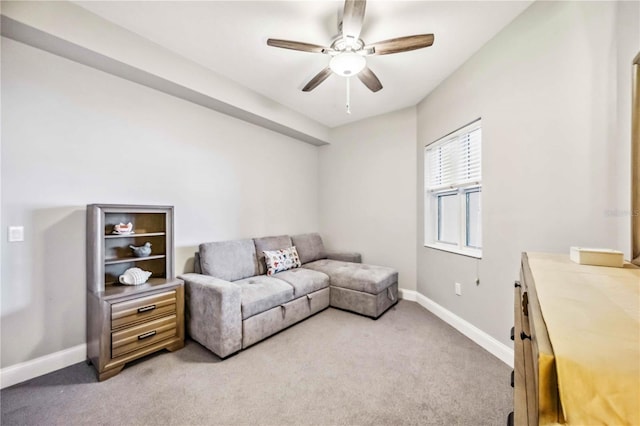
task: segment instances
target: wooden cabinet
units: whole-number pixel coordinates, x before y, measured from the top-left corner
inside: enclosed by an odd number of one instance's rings
[[[87,346],[88,358],[97,370],[99,380],[104,380],[119,373],[126,363],[162,349],[175,350],[184,347],[184,290],[182,281],[174,277],[173,206],[155,206],[94,204],[87,206]],[[133,266],[152,273],[146,284],[132,286],[119,284],[118,277]],[[140,246],[147,242],[151,243],[151,254],[143,257],[135,257],[129,245]],[[115,224],[131,222],[133,226],[133,232],[129,234],[114,234]]]
[[[637,404],[640,397],[638,360],[640,353],[640,269],[626,262],[623,268],[582,265],[571,262],[566,254],[524,253],[522,257],[520,280],[515,285],[514,310],[514,410],[508,422],[517,425],[553,425],[640,424],[640,414]]]

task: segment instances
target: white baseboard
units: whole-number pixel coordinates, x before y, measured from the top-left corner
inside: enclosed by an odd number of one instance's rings
[[[399,298],[410,301],[416,302],[416,298],[417,292],[413,290],[409,290],[400,288],[398,289],[399,297]]]
[[[81,344],[74,347],[66,349],[34,359],[0,369],[0,389],[2,389],[57,370],[77,363],[86,360],[87,353],[86,344]]]
[[[456,329],[503,362],[513,368],[514,357],[514,353],[513,349],[502,343],[470,323],[418,292],[411,290],[400,289],[400,297],[404,300],[415,301],[422,306]]]

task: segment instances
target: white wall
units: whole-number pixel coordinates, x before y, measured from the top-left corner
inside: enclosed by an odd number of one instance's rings
[[[614,141],[615,147],[614,152],[618,155],[613,159],[616,169],[624,172],[618,177],[618,181],[614,189],[617,200],[627,200],[631,191],[631,172],[629,168],[631,161],[631,145],[630,141],[631,129],[631,120],[630,107],[632,103],[632,91],[630,87],[632,79],[632,71],[630,55],[640,53],[640,2],[618,2],[616,31],[617,39],[617,77],[616,81],[617,97],[617,103],[613,106],[616,118],[616,137]],[[622,204],[617,206],[618,210],[613,209],[609,214],[620,218],[618,222],[618,242],[617,246],[625,248],[626,258],[630,260],[631,252],[630,224],[631,220],[631,202],[625,209]]]
[[[85,338],[85,205],[91,203],[169,204],[175,206],[176,271],[182,273],[199,242],[285,233],[311,232],[318,230],[318,148],[287,137],[7,39],[2,38],[2,199],[1,366],[8,366],[83,343]],[[26,240],[19,243],[6,243],[8,225],[24,225]]]
[[[630,63],[640,47],[638,2],[622,5],[612,2],[536,2],[493,39],[419,104],[416,154],[418,158],[418,208],[417,287],[419,292],[503,342],[510,344],[508,336],[513,316],[513,282],[518,276],[520,253],[524,251],[545,251],[567,253],[570,245],[606,247],[629,251],[629,217],[612,215],[611,211],[629,211],[629,193],[616,189],[629,186],[629,161],[622,161],[630,143],[629,132],[618,130],[620,119],[628,123],[631,103],[616,101],[630,92]],[[480,261],[423,247],[423,201],[422,186],[424,146],[478,117],[483,119],[483,257]],[[463,296],[454,295],[454,281],[462,283]],[[478,287],[474,282],[476,276],[482,280]]]
[[[321,229],[328,249],[362,252],[364,262],[395,267],[399,272],[399,287],[415,291],[416,273],[416,254],[414,249],[416,241],[416,165],[415,156],[416,132],[416,108],[412,107],[332,129],[330,136],[331,145],[320,147],[320,173],[323,181],[320,189]]]

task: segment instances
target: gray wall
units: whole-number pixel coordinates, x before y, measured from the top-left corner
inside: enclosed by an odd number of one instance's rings
[[[169,204],[175,206],[176,268],[178,273],[190,267],[188,259],[200,242],[262,235],[316,231],[318,227],[318,153],[316,147],[232,118],[10,40],[2,38],[2,199],[1,366],[7,366],[85,343],[85,206],[89,203]],[[25,242],[7,243],[8,225],[25,225]]]
[[[5,367],[85,342],[84,209],[87,202],[169,204],[176,205],[176,271],[190,269],[189,258],[199,242],[321,229],[330,248],[360,250],[367,261],[399,267],[402,287],[420,292],[505,343],[512,318],[512,281],[516,278],[521,250],[567,251],[569,245],[594,245],[629,250],[629,163],[630,61],[640,48],[639,3],[536,2],[417,106],[332,130],[332,145],[320,149],[2,38],[2,199],[1,366]],[[423,146],[479,116],[483,118],[484,214],[484,257],[480,261],[423,247]],[[7,225],[25,225],[26,242],[6,243]],[[463,296],[454,296],[453,282],[463,283]]]
[[[337,250],[352,250],[362,253],[364,262],[395,267],[399,272],[399,287],[415,291],[416,273],[416,260],[415,245],[416,237],[415,156],[416,132],[416,108],[412,107],[335,128],[330,133],[330,145],[319,147],[321,179],[320,193],[321,229],[328,242],[329,248]]]
[[[513,281],[518,275],[520,252],[525,251],[545,251],[567,253],[570,245],[606,247],[629,251],[629,131],[630,102],[619,102],[630,94],[630,63],[640,48],[638,3],[590,2],[536,2],[486,45],[418,105],[418,134],[416,152],[418,159],[418,213],[417,288],[419,292],[506,344],[510,344],[508,332],[512,322]],[[483,120],[483,259],[478,260],[423,247],[423,146],[479,117]],[[463,296],[454,295],[454,282],[462,283]],[[474,282],[477,276],[482,281],[478,287]]]

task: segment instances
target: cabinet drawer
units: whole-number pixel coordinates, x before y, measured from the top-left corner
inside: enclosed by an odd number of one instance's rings
[[[161,318],[153,321],[112,333],[112,359],[162,340],[173,337],[177,334],[177,318],[175,314],[170,316]]]
[[[111,305],[111,327],[114,329],[125,326],[153,317],[164,314],[176,313],[176,290],[166,292],[152,295]]]

